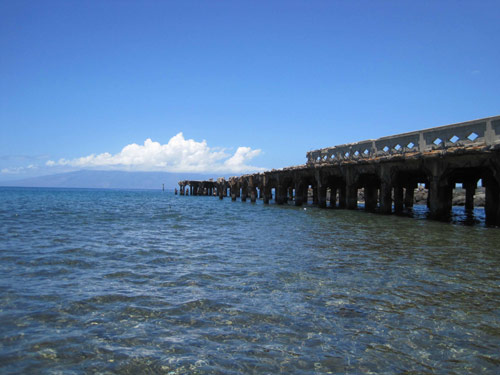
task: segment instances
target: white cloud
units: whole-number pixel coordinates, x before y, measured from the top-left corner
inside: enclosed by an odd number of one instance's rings
[[[11,168],[2,168],[0,172],[3,174],[17,174],[21,173],[24,169],[23,167],[15,167]]]
[[[57,161],[50,160],[45,163],[48,167],[61,166],[66,166],[82,168],[111,169],[116,169],[140,171],[196,172],[227,172],[236,173],[261,171],[266,169],[246,164],[260,153],[261,149],[253,150],[248,147],[239,147],[233,155],[228,154],[224,149],[210,148],[205,141],[197,142],[192,139],[185,139],[182,132],[170,139],[166,145],[147,139],[142,146],[134,143],[126,146],[118,153],[113,155],[107,152],[99,154],[93,154],[73,159],[61,159]]]
[[[261,149],[253,150],[249,147],[239,147],[233,156],[224,162],[224,166],[231,170],[237,170],[241,165],[245,165],[246,160],[250,160],[261,153]]]
[[[17,174],[15,175],[23,173],[28,170],[35,170],[39,167],[33,164],[31,164],[26,167],[21,167],[23,166],[17,167],[4,168],[0,170],[0,173],[5,174],[13,174],[11,175]]]

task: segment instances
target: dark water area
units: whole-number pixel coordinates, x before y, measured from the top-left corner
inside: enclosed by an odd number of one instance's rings
[[[0,374],[79,374],[90,373],[113,374],[358,374],[362,373],[407,374],[498,374],[500,366],[500,229],[484,227],[479,210],[475,217],[476,225],[462,225],[463,211],[454,211],[454,224],[424,220],[425,213],[415,209],[414,218],[378,215],[361,212],[245,203],[206,197],[180,197],[170,192],[0,188]]]

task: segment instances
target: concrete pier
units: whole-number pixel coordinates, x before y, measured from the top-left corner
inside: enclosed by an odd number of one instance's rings
[[[189,186],[191,195],[218,195],[221,200],[230,188],[232,200],[246,201],[249,195],[251,202],[255,202],[258,194],[267,205],[274,197],[276,205],[293,201],[296,206],[308,203],[310,192],[313,205],[323,208],[358,209],[358,193],[363,193],[365,210],[385,214],[400,213],[413,207],[415,189],[420,184],[428,188],[428,201],[429,217],[438,220],[447,220],[451,213],[453,190],[460,183],[466,192],[465,205],[470,211],[474,206],[474,194],[480,180],[485,190],[485,214],[487,224],[500,225],[500,116],[496,116],[462,123],[444,126],[349,144],[315,150],[307,153],[307,164],[226,179],[220,178],[215,181],[179,181],[181,196]],[[327,191],[331,194],[327,202]]]

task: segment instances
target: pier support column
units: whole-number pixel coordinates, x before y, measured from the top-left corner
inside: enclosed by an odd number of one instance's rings
[[[384,182],[384,180],[381,184],[380,191],[380,212],[384,214],[391,214],[392,212],[392,186],[390,182]]]
[[[314,172],[314,176],[315,174],[314,180],[313,197],[314,203],[316,203],[319,208],[326,208],[326,201],[327,189],[326,178],[323,174],[323,170],[319,169]]]
[[[255,203],[257,198],[257,192],[255,187],[251,187],[250,190],[250,199],[251,203]]]
[[[394,188],[394,212],[396,213],[400,213],[403,211],[404,201],[404,193],[403,186],[397,184]]]
[[[295,206],[301,206],[303,203],[303,195],[304,195],[303,191],[303,187],[300,183],[296,183],[295,186]]]
[[[220,200],[223,200],[224,195],[224,191],[225,189],[221,186],[219,186],[217,190],[219,197]]]
[[[293,201],[294,199],[294,191],[293,193],[294,188],[293,187],[289,187],[288,190],[288,199],[289,201]]]
[[[412,184],[405,186],[404,204],[405,208],[412,208],[414,203],[414,191],[416,187],[416,186]]]
[[[248,191],[246,187],[243,187],[241,190],[241,200],[242,202],[246,202],[247,198]]]
[[[451,185],[447,184],[446,185],[442,184],[440,185],[436,178],[434,178],[430,185],[429,194],[429,206],[430,214],[431,218],[439,220],[445,220],[449,219],[451,213],[452,201],[452,195],[453,189]]]
[[[486,224],[491,225],[500,225],[500,192],[499,185],[494,182],[487,182],[485,188],[485,208]]]
[[[463,186],[465,189],[466,194],[465,205],[465,209],[468,210],[473,210],[474,208],[474,197],[475,191],[477,187],[477,182],[470,181],[466,181]]]
[[[318,207],[323,208],[327,207],[326,206],[326,191],[327,189],[325,185],[318,185],[317,192],[317,201]]]
[[[375,211],[375,210],[377,206],[378,190],[376,186],[372,185],[367,185],[364,190],[365,202],[365,210],[368,211]]]
[[[279,205],[286,203],[287,199],[287,188],[280,185],[278,185],[278,186],[275,190],[275,202]]]
[[[357,209],[357,205],[358,193],[357,185],[353,184],[348,184],[346,187],[346,203],[347,209]]]
[[[233,187],[232,185],[230,189],[231,191],[231,199],[232,201],[236,201],[237,195],[237,190],[239,190],[237,186],[238,185],[233,185]]]
[[[343,184],[339,187],[339,202],[338,207],[341,209],[345,209],[347,204],[347,199],[346,186],[347,185]]]
[[[265,204],[269,204],[270,199],[271,195],[271,188],[264,186],[262,189],[263,199],[263,203]]]
[[[330,208],[336,208],[337,196],[337,186],[334,186],[330,187]]]
[[[307,205],[309,201],[309,185],[306,184],[303,188],[302,191],[302,195],[303,199],[301,200],[304,202],[302,203]]]

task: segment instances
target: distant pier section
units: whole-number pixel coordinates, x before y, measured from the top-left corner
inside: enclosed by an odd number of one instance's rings
[[[267,204],[273,199],[277,205],[292,202],[297,206],[311,202],[321,208],[358,209],[358,194],[362,191],[365,210],[387,214],[403,212],[413,206],[415,190],[418,186],[424,187],[428,195],[427,204],[430,219],[445,220],[451,216],[453,190],[459,183],[465,191],[465,209],[473,210],[474,204],[474,195],[480,180],[485,190],[485,214],[487,224],[500,225],[500,116],[496,116],[467,122],[444,126],[310,151],[307,155],[307,164],[225,179],[202,181],[179,181],[180,195],[216,195],[221,199],[230,196],[233,201],[237,199],[255,201],[260,198]]]

